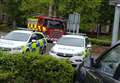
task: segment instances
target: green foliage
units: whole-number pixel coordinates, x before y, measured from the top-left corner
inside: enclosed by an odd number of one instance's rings
[[[95,29],[96,28],[95,25],[96,27],[95,23],[86,23],[88,24],[81,23],[80,28],[80,32],[86,32],[92,28],[93,29],[94,28]]]
[[[30,1],[26,0],[22,0],[21,5],[20,4],[19,9],[24,13],[23,16],[25,17],[29,17],[34,14],[40,13],[42,14],[46,14],[49,12],[45,10],[48,10],[48,2],[45,0],[28,0]]]
[[[4,83],[2,82],[9,83],[7,82],[12,83],[34,83],[32,82],[39,83],[37,82],[44,83],[72,83],[73,79],[74,71],[75,71],[71,64],[68,61],[64,60],[59,60],[55,58],[45,55],[46,56],[41,56],[36,53],[26,53],[25,55],[21,54],[15,54],[17,55],[9,54],[8,54],[0,52],[0,83]]]
[[[95,28],[91,26],[88,25],[92,24],[91,25],[99,24],[97,23],[104,25],[112,23],[114,11],[114,7],[109,5],[109,0],[108,1],[104,0],[73,0],[7,0],[5,6],[4,4],[0,5],[0,12],[4,12],[6,13],[15,20],[19,18],[23,18],[18,20],[22,21],[22,22],[26,20],[26,18],[33,16],[37,14],[39,14],[48,15],[49,5],[51,5],[53,6],[53,10],[52,14],[54,14],[56,11],[57,16],[62,16],[67,18],[70,13],[74,13],[75,12],[80,13],[81,17],[80,18],[80,28],[84,28],[82,29],[86,30],[85,28],[89,29],[90,28]]]
[[[21,1],[23,0],[8,0],[5,5],[6,7],[6,13],[11,17],[14,19],[16,19],[17,16],[20,16],[21,12],[19,9],[20,4],[21,6]]]
[[[114,7],[110,5],[109,4],[109,0],[102,0],[100,7],[99,5],[98,13],[100,14],[97,20],[98,23],[105,24],[111,23],[113,19],[114,15]]]
[[[89,40],[90,40],[92,44],[94,44],[102,46],[110,46],[111,45],[111,41],[106,40],[102,40],[94,38],[89,38]]]

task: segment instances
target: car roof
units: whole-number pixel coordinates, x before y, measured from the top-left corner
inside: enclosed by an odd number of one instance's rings
[[[41,32],[35,32],[37,31],[33,32],[35,31],[25,30],[15,30],[11,32],[14,32],[25,33],[33,35],[31,34],[36,33],[43,35],[45,38],[46,36]]]
[[[64,35],[61,37],[69,37],[76,38],[80,38],[84,39],[88,37],[80,35],[79,35]]]
[[[32,34],[33,32],[33,31],[21,30],[15,30],[11,32],[16,32],[25,33]]]

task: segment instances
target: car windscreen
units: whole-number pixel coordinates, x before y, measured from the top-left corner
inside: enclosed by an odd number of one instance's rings
[[[30,35],[31,34],[25,33],[15,32],[11,32],[7,34],[4,38],[4,39],[8,40],[19,41],[23,41],[24,42],[28,40]]]
[[[84,47],[84,41],[85,43],[84,39],[80,38],[67,37],[63,37],[59,39],[57,43],[57,44],[69,46],[73,46],[80,47]]]

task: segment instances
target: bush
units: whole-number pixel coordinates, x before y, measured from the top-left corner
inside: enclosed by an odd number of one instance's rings
[[[106,40],[102,40],[94,38],[89,38],[89,40],[90,40],[92,44],[94,44],[102,46],[110,46],[111,45],[111,41]]]
[[[13,83],[72,83],[73,79],[74,71],[75,71],[71,64],[68,61],[64,60],[58,60],[58,59],[45,55],[47,56],[41,56],[37,54],[33,53],[29,53],[24,55],[22,54],[17,54],[15,55],[3,53],[0,52],[0,83],[8,83],[6,82]]]

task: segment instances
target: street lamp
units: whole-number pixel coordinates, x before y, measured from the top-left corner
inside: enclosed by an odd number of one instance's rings
[[[113,45],[117,42],[118,38],[119,25],[120,13],[120,0],[110,0],[109,3],[110,5],[114,5],[115,6],[115,10],[114,21],[113,27],[112,38],[112,45]]]

